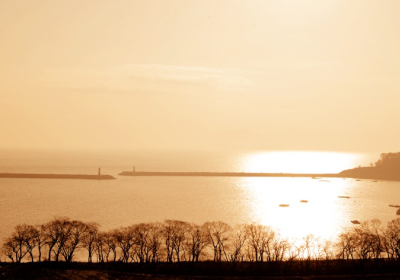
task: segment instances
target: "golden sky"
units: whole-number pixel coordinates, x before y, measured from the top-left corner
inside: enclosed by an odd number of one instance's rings
[[[0,0],[0,148],[99,149],[200,149],[265,150],[308,150],[374,152],[398,151],[400,135],[400,1],[370,0],[316,0],[312,1],[284,0],[142,0],[111,1],[95,0],[58,1],[50,0]]]

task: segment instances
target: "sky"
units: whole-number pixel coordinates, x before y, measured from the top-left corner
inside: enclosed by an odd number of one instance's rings
[[[239,151],[262,150],[298,150],[356,152],[394,152],[400,150],[400,114],[398,108],[400,101],[400,1],[372,0],[203,0],[140,0],[84,0],[57,1],[49,0],[0,0],[0,149],[69,149],[222,150]]]

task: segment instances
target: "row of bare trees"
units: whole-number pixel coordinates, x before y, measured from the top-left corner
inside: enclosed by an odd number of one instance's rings
[[[89,253],[89,257],[88,261],[90,261],[94,251],[94,245],[98,235],[98,225],[94,223],[86,223],[79,221],[71,221],[67,218],[55,219],[45,224],[36,226],[23,224],[16,226],[14,231],[11,236],[4,241],[1,251],[3,255],[13,262],[20,262],[27,257],[33,262],[36,260],[40,262],[44,259],[58,261],[62,258],[67,262],[71,262],[76,251],[82,249],[87,249]]]
[[[95,223],[87,223],[66,218],[57,218],[45,224],[33,226],[24,224],[16,226],[11,236],[4,240],[1,250],[2,258],[12,262],[34,261],[59,261],[72,262],[75,256],[87,256],[87,262],[110,262],[179,262],[184,261],[195,262],[203,260],[238,262],[248,261],[253,262],[279,262],[291,260],[327,260],[334,259],[361,260],[381,258],[386,258],[392,260],[400,260],[400,218],[389,222],[386,228],[377,220],[368,221],[356,226],[349,228],[339,235],[336,241],[323,241],[310,234],[301,240],[291,241],[280,236],[278,232],[267,226],[256,224],[243,224],[232,227],[223,222],[207,222],[201,225],[175,220],[166,220],[162,223],[141,223],[105,232],[99,230],[99,225]]]

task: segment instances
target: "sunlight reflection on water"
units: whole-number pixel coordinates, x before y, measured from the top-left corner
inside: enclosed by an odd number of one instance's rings
[[[250,198],[252,215],[257,222],[266,225],[273,225],[274,228],[279,229],[283,236],[299,238],[311,233],[326,239],[336,236],[342,229],[342,220],[347,220],[345,209],[341,207],[338,196],[346,193],[344,180],[340,179],[329,179],[329,182],[322,182],[317,179],[305,178],[269,178],[266,180],[263,178],[242,178],[240,184],[246,191],[246,195]],[[288,207],[279,207],[280,204],[288,204]],[[301,203],[300,200],[307,200],[307,203]],[[334,187],[328,185],[334,181]]]

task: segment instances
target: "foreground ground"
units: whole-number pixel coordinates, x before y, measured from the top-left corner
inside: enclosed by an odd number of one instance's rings
[[[211,262],[189,263],[180,263],[134,264],[112,263],[101,264],[75,263],[32,263],[16,264],[4,263],[0,264],[0,279],[149,279],[228,279],[234,278],[247,279],[400,279],[400,263],[389,263],[384,260],[379,260],[367,263],[355,261],[288,262],[279,264],[269,263],[217,263]]]

